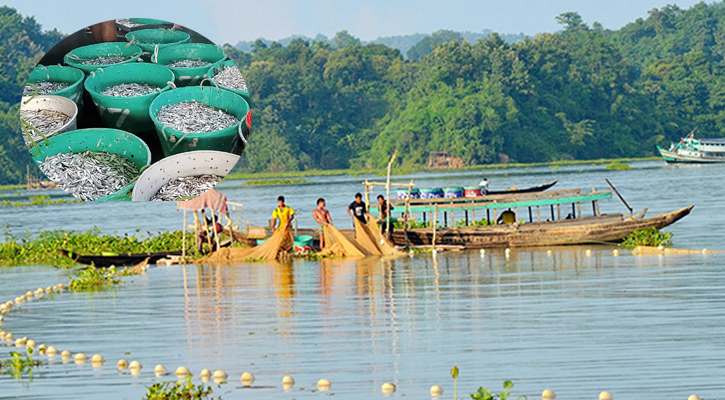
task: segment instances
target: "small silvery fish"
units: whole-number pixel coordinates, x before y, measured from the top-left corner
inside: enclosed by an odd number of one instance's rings
[[[156,116],[157,120],[163,124],[178,131],[185,133],[207,133],[217,131],[231,127],[238,123],[239,119],[235,116],[227,112],[200,102],[193,101],[189,102],[184,102],[163,106]]]
[[[245,80],[238,68],[235,66],[226,66],[222,69],[217,71],[212,79],[218,84],[230,88],[240,90],[247,90],[247,85]]]
[[[64,89],[70,86],[70,83],[60,82],[55,82],[46,81],[42,82],[36,82],[32,84],[37,86],[37,95],[44,95],[56,92]],[[30,84],[26,84],[23,92],[23,96],[33,96],[36,92],[36,88]]]
[[[20,118],[24,120],[47,136],[54,133],[69,122],[71,117],[59,111],[47,109],[33,110],[26,110],[20,109]],[[38,134],[35,130],[31,129],[26,131],[36,141],[42,140],[42,136]],[[26,144],[31,144],[27,137],[23,134]]]
[[[101,92],[101,94],[109,96],[120,97],[133,97],[140,96],[148,94],[153,93],[160,90],[160,88],[156,86],[148,84],[130,83],[124,83],[122,84],[114,85]]]
[[[198,196],[204,193],[208,190],[212,188],[224,178],[210,173],[207,175],[192,176],[186,177],[181,177],[173,179],[163,186],[159,190],[151,199],[151,201],[177,201],[181,199]]]
[[[108,56],[100,56],[95,58],[89,59],[81,60],[81,64],[88,65],[108,65],[120,63],[125,61],[131,58],[126,56],[116,55],[110,55]]]
[[[177,60],[167,64],[166,66],[176,68],[193,68],[207,66],[212,64],[201,59],[185,59],[183,60]]]

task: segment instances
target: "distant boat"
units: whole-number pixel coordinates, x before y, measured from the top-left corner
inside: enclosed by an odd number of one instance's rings
[[[661,155],[667,163],[725,163],[725,138],[711,139],[698,139],[694,138],[694,131],[677,143],[672,143],[667,151],[659,146],[656,146]]]
[[[532,187],[524,188],[520,189],[516,188],[512,188],[503,190],[487,190],[485,195],[493,195],[514,194],[531,193],[542,192],[547,190],[557,184],[557,179],[548,183]]]

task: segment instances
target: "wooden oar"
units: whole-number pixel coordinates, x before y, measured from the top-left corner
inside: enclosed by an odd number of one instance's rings
[[[605,178],[605,180],[619,198],[627,208],[629,210],[630,214],[633,214],[633,210],[613,185],[608,179],[609,178]]]

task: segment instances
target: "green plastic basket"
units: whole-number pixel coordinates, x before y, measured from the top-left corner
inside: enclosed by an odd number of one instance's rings
[[[134,63],[108,67],[94,72],[85,80],[85,87],[91,96],[105,127],[120,129],[135,133],[153,130],[154,126],[148,111],[153,100],[162,92],[170,90],[174,79],[174,74],[167,68],[160,65],[144,63]],[[162,91],[134,97],[117,97],[100,94],[105,89],[123,83],[131,83],[150,84],[162,88]]]
[[[129,45],[128,43],[114,42],[103,43],[80,47],[71,51],[64,56],[64,62],[69,65],[85,72],[86,76],[92,71],[114,65],[133,63],[137,62],[142,53],[141,48],[135,45]],[[117,64],[95,65],[90,65],[82,64],[81,60],[93,59],[101,56],[119,56],[130,57],[129,59]]]
[[[201,150],[214,150],[241,154],[245,146],[245,142],[240,133],[245,123],[245,118],[249,110],[249,105],[242,97],[229,91],[207,86],[191,86],[172,90],[162,93],[152,102],[149,112],[158,133],[164,155],[168,156],[188,151]],[[156,116],[163,106],[189,101],[197,101],[228,112],[239,118],[240,122],[231,127],[218,131],[206,133],[184,133],[165,126],[157,120]]]
[[[171,22],[166,21],[157,19],[143,18],[129,18],[130,21],[140,24],[153,25],[172,25],[173,27],[173,23]]]
[[[143,29],[127,33],[125,36],[128,41],[141,48],[145,52],[141,55],[144,61],[150,61],[151,57],[157,46],[159,49],[179,44],[187,43],[191,37],[187,32],[163,29]]]
[[[236,67],[235,63],[231,60],[227,60],[218,65],[211,67],[207,73],[209,79],[213,80],[213,78],[217,72],[225,67],[230,66]],[[238,94],[242,96],[251,106],[252,104],[249,92],[248,90],[242,90],[230,88],[223,85],[219,84],[220,87]]]
[[[48,142],[43,141],[38,143],[40,150],[33,158],[38,165],[42,163],[46,157],[68,152],[77,153],[84,152],[88,150],[96,152],[106,152],[123,156],[135,164],[141,170],[147,167],[151,160],[151,154],[148,146],[140,139],[134,135],[121,130],[102,128],[92,128],[76,130],[49,138]],[[135,181],[113,194],[99,199],[96,201],[123,200],[130,200]]]
[[[176,85],[180,87],[187,86],[196,85],[209,76],[207,74],[210,68],[219,64],[224,61],[226,57],[221,49],[215,45],[198,43],[186,43],[167,47],[159,50],[157,55],[151,57],[152,62],[162,65],[166,65],[173,62],[188,59],[199,59],[213,64],[207,66],[187,68],[181,68],[169,67],[176,77]]]
[[[62,82],[70,84],[70,86],[61,90],[48,94],[56,95],[68,98],[74,101],[77,105],[80,113],[83,105],[83,82],[85,78],[83,71],[75,68],[58,65],[46,66],[39,65],[33,69],[28,79],[27,83],[34,83],[47,81],[56,82]]]

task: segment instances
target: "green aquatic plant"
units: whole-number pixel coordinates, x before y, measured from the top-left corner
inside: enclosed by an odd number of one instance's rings
[[[11,234],[7,228],[4,234],[6,241],[0,244],[0,266],[23,265],[51,265],[66,268],[71,267],[76,263],[56,250],[62,248],[72,253],[85,254],[96,254],[111,253],[115,254],[132,253],[147,253],[171,251],[182,251],[182,231],[170,232],[159,232],[155,234],[148,232],[144,235],[110,235],[102,234],[98,228],[87,231],[39,230],[34,236],[29,232],[19,236]],[[195,259],[199,257],[195,244],[195,238],[193,234],[187,233],[186,238],[187,255],[189,259]]]
[[[471,399],[478,400],[506,400],[510,395],[510,391],[514,386],[513,382],[509,380],[503,381],[503,389],[500,393],[496,394],[493,393],[489,390],[483,387],[479,387],[477,392],[470,395]],[[525,399],[528,398],[524,395],[520,395],[517,399]]]
[[[34,206],[51,205],[62,204],[81,203],[84,201],[77,199],[59,199],[51,200],[51,197],[46,195],[42,195],[40,196],[30,196],[27,201],[10,201],[4,200],[0,202],[0,206],[7,207],[25,207]]]
[[[480,220],[471,221],[467,224],[465,220],[461,220],[456,222],[456,226],[459,227],[465,227],[469,226],[474,227],[487,226],[492,224],[485,218]]]
[[[614,170],[618,171],[627,170],[631,170],[631,166],[627,164],[621,163],[617,161],[610,162],[606,167],[607,170]]]
[[[672,247],[672,238],[673,234],[668,232],[662,232],[653,227],[648,228],[636,231],[624,238],[620,246],[628,249],[632,249],[638,246],[643,246],[660,247],[658,246],[668,247]]]
[[[454,394],[454,400],[456,400],[458,399],[457,394],[457,380],[459,373],[459,368],[456,366],[454,366],[451,370],[451,375],[454,380],[454,390],[453,388]]]
[[[213,389],[209,386],[203,384],[195,385],[191,382],[191,375],[187,375],[185,382],[162,382],[156,383],[148,388],[147,392],[142,400],[211,400],[216,398],[212,397]],[[220,396],[215,399],[222,399]]]
[[[309,182],[305,179],[259,179],[255,180],[249,180],[243,183],[244,186],[263,186],[276,185],[297,184],[301,184]]]
[[[114,266],[104,269],[91,267],[78,271],[69,283],[69,289],[76,292],[87,291],[96,291],[105,289],[110,286],[118,284],[121,282]]]
[[[32,380],[32,376],[33,368],[43,365],[42,362],[32,358],[33,350],[29,348],[27,356],[23,357],[20,353],[13,351],[10,352],[10,358],[0,362],[0,373],[5,373],[10,375],[15,379],[21,379],[26,375]]]

